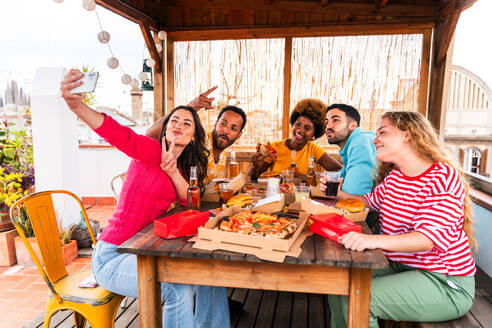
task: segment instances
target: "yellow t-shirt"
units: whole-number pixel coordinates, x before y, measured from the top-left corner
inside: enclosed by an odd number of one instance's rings
[[[309,141],[302,149],[296,152],[296,161],[299,173],[305,175],[307,174],[309,159],[310,156],[314,156],[316,162],[320,159],[325,152],[321,147]],[[291,160],[291,155],[292,151],[286,146],[286,139],[280,141],[272,142],[271,145],[277,152],[277,159],[274,163],[272,169],[274,171],[280,172],[289,168]]]

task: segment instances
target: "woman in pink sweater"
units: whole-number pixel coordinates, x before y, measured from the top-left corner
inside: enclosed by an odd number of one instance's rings
[[[138,297],[137,271],[136,256],[132,254],[121,254],[116,252],[117,247],[165,213],[171,203],[177,199],[184,205],[186,201],[190,166],[197,166],[198,181],[203,181],[206,174],[208,151],[205,147],[205,132],[196,111],[192,107],[182,106],[176,107],[164,120],[160,141],[137,134],[130,129],[119,124],[110,117],[93,110],[82,102],[83,95],[70,93],[72,89],[82,84],[79,80],[83,75],[78,70],[70,70],[61,86],[62,96],[70,109],[96,132],[108,142],[132,158],[115,212],[100,236],[92,257],[92,269],[98,283],[106,289],[125,296]],[[210,302],[197,306],[194,313],[194,286],[181,284],[161,283],[161,294],[164,302],[163,311],[163,326],[169,327],[229,327],[229,313],[225,288],[196,288],[196,293],[209,293]]]

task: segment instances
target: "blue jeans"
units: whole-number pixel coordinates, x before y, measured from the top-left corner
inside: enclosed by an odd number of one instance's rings
[[[217,327],[230,328],[229,312],[226,289],[222,287],[197,286],[161,282],[161,297],[164,302],[162,323],[165,328],[177,327],[188,328],[201,327]],[[135,254],[116,253],[117,246],[103,241],[98,241],[92,256],[92,270],[97,282],[103,287],[115,293],[131,297],[138,297],[137,259]],[[195,312],[193,314],[195,292],[197,301]]]

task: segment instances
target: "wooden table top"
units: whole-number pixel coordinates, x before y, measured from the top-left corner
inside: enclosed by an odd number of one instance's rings
[[[192,248],[194,242],[187,242],[192,237],[185,237],[173,239],[164,239],[154,235],[153,223],[118,247],[118,252],[123,253],[130,253],[142,255],[195,258],[251,262],[270,262],[259,259],[253,255],[220,250],[210,251]],[[347,250],[341,245],[326,238],[314,234],[306,239],[302,245],[302,252],[298,258],[287,256],[283,263],[290,264],[325,265],[341,267],[350,267],[374,269],[384,268],[388,267],[388,261],[381,250],[368,250],[361,252]],[[217,203],[210,203],[202,202],[201,206],[201,210],[213,209],[217,207]],[[365,222],[360,222],[364,233],[371,233]],[[180,206],[165,215],[170,215],[186,208]]]

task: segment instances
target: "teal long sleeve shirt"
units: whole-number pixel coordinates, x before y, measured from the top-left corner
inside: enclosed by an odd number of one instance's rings
[[[373,176],[376,165],[376,150],[372,140],[375,138],[375,133],[371,132],[365,132],[360,128],[356,128],[350,135],[343,149],[340,150],[339,153],[343,162],[344,166],[340,172],[342,177],[344,178],[342,186],[343,191],[351,194],[362,195],[372,190],[373,184]]]

